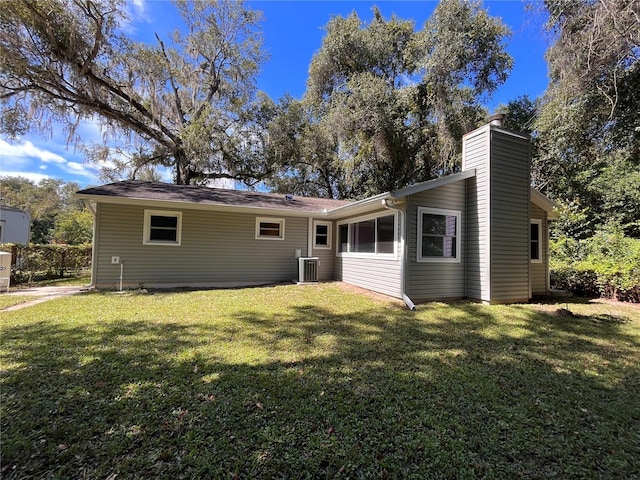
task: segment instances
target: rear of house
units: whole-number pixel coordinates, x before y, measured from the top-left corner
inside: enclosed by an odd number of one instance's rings
[[[464,136],[462,172],[353,202],[132,181],[116,183],[77,192],[95,212],[93,283],[97,288],[115,288],[121,280],[124,287],[226,287],[306,280],[299,277],[300,258],[312,258],[313,280],[338,280],[404,300],[411,307],[413,302],[440,299],[469,298],[487,302],[517,302],[548,291],[548,221],[554,217],[552,202],[529,187],[529,137],[494,125],[487,125]]]

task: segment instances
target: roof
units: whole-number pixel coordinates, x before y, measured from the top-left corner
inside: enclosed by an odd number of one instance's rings
[[[339,216],[359,214],[371,209],[371,206],[378,205],[382,205],[386,200],[397,201],[401,201],[407,196],[425,191],[452,183],[470,178],[476,175],[476,170],[472,169],[466,171],[455,173],[419,183],[398,190],[383,193],[354,202],[339,206],[328,212],[329,216],[333,218],[338,218]]]
[[[405,197],[473,177],[477,172],[473,169],[441,177],[397,190],[383,193],[357,201],[336,200],[310,197],[300,197],[280,194],[160,183],[131,180],[107,184],[78,191],[76,195],[82,199],[108,203],[126,203],[150,206],[160,203],[165,205],[180,204],[181,207],[202,208],[218,210],[245,212],[258,210],[262,213],[285,214],[295,216],[306,216],[310,213],[333,218],[352,216],[368,212],[375,208],[384,208],[387,201],[402,203]],[[557,215],[554,210],[555,203],[531,187],[531,202],[549,213],[549,218],[554,219]]]
[[[531,195],[531,202],[548,213],[549,219],[558,219],[558,215],[555,209],[557,206],[557,204],[543,194],[539,192],[532,187],[530,187]]]
[[[252,191],[246,191],[173,184],[128,180],[80,190],[75,194],[80,198],[108,202],[112,199],[131,201],[148,201],[165,202],[216,207],[235,207],[271,210],[287,210],[293,212],[318,213],[348,204],[349,201],[307,197],[301,197]]]

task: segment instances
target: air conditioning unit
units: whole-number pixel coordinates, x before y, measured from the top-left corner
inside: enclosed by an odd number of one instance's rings
[[[298,267],[298,283],[309,283],[318,281],[319,263],[319,257],[301,257],[297,259],[299,263]]]

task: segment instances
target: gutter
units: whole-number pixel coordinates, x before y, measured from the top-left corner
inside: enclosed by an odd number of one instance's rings
[[[405,277],[406,251],[407,246],[406,243],[405,227],[406,223],[406,212],[404,206],[406,205],[404,200],[400,200],[388,198],[382,198],[382,204],[384,208],[399,211],[402,215],[402,223],[401,238],[403,243],[402,248],[401,271],[401,297],[409,310],[415,310],[416,306],[406,293],[405,290]]]

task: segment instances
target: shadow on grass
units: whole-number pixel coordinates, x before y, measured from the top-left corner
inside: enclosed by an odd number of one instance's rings
[[[236,310],[222,321],[167,319],[97,322],[65,327],[50,320],[3,328],[4,369],[2,390],[3,474],[6,478],[105,478],[115,473],[121,478],[458,478],[634,478],[640,470],[640,368],[637,338],[624,325],[594,321],[589,317],[577,319],[551,317],[523,306],[489,307],[461,302],[423,305],[417,312],[371,305],[344,310],[327,305],[292,301],[287,307],[268,314],[258,306]]]

